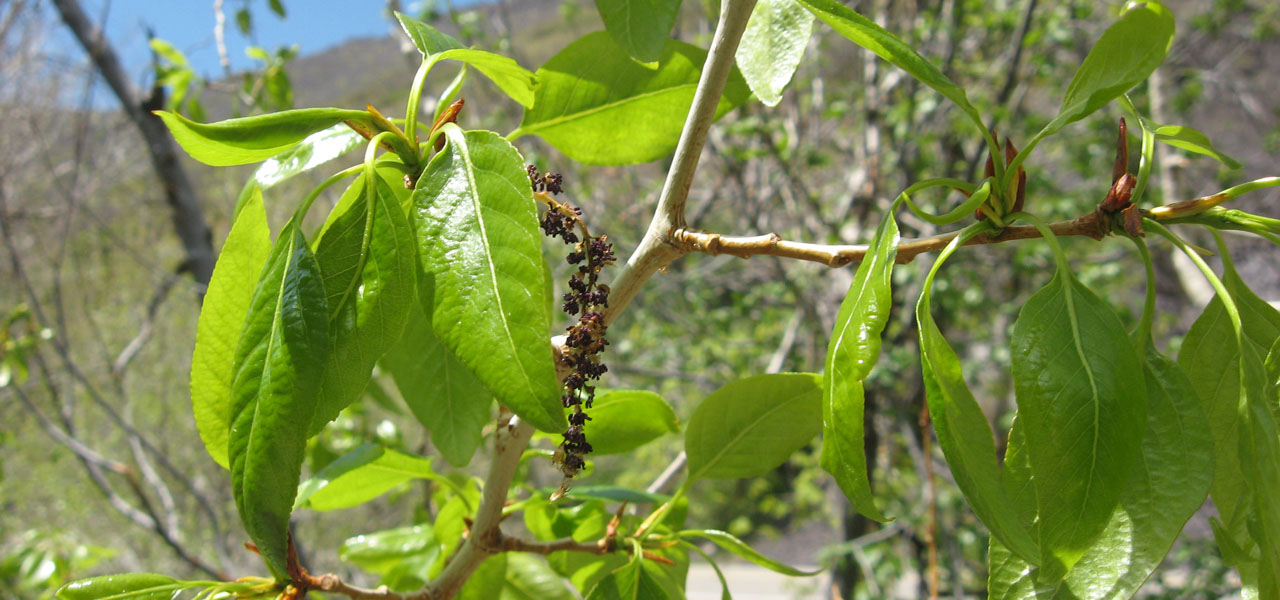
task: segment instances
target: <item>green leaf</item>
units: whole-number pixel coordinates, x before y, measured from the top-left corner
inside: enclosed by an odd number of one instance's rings
[[[241,8],[235,12],[235,18],[237,26],[242,35],[249,36],[252,31],[252,17],[250,11],[246,8]]]
[[[357,148],[366,140],[355,131],[345,124],[338,124],[310,135],[294,146],[264,161],[255,171],[249,181],[249,185],[256,184],[265,190],[298,174],[309,171]]]
[[[252,299],[236,353],[228,443],[233,482],[233,493],[245,528],[276,578],[286,578],[286,544],[289,518],[304,457],[308,425],[314,414],[320,376],[328,354],[327,309],[319,267],[295,221],[289,221],[277,241]]]
[[[339,550],[339,558],[343,561],[353,564],[367,571],[385,576],[411,558],[426,559],[417,562],[430,565],[440,553],[440,546],[430,526],[425,524],[388,530],[351,537],[344,541]]]
[[[1260,382],[1241,382],[1239,363],[1241,355],[1229,317],[1221,299],[1215,296],[1189,329],[1178,354],[1178,363],[1189,378],[1208,420],[1214,443],[1214,478],[1210,493],[1221,518],[1227,529],[1237,534],[1243,533],[1248,514],[1241,503],[1246,501],[1246,482],[1240,456],[1240,442],[1249,434],[1239,428],[1241,399],[1249,386],[1257,386]],[[1280,336],[1280,314],[1248,288],[1233,269],[1228,269],[1222,280],[1239,310],[1247,352],[1261,357]]]
[[[413,232],[400,202],[383,178],[367,174],[353,185],[363,188],[362,199],[354,202],[327,227],[316,246],[316,259],[323,274],[327,305],[329,309],[330,354],[322,375],[317,407],[310,425],[310,433],[314,435],[364,392],[377,360],[402,337],[409,313],[415,302],[416,272],[416,252]]]
[[[312,108],[286,111],[223,121],[211,124],[197,123],[177,114],[161,111],[154,111],[165,123],[176,140],[190,156],[201,162],[213,166],[229,166],[256,162],[273,156],[292,147],[312,134],[344,121],[369,123],[370,118],[367,112],[332,108]]]
[[[512,59],[495,53],[466,48],[454,38],[414,18],[397,12],[396,16],[408,36],[423,55],[426,62],[433,64],[441,60],[457,60],[472,66],[487,76],[507,95],[525,107],[532,107],[534,102],[534,91],[537,81],[535,76]]]
[[[585,600],[639,600],[641,596],[643,570],[639,557],[634,557],[621,567],[611,572],[597,583],[585,597]]]
[[[794,577],[804,577],[818,575],[821,571],[806,571],[800,570],[768,557],[760,553],[733,535],[723,531],[706,529],[708,530],[685,530],[678,533],[682,539],[701,538],[711,541],[723,549],[749,561],[778,573]]]
[[[458,40],[417,19],[396,11],[395,16],[400,23],[406,34],[414,44],[417,49],[426,57],[448,50],[466,48]]]
[[[550,327],[543,304],[544,283],[538,218],[522,156],[506,141],[488,131],[463,132],[453,125],[444,128],[448,146],[432,159],[420,179],[412,200],[422,276],[419,293],[437,336],[505,406],[536,427],[546,432],[561,432],[567,426],[549,342]]]
[[[229,468],[227,437],[230,424],[231,390],[237,340],[250,308],[258,276],[262,271],[271,250],[271,240],[261,190],[255,186],[248,188],[248,201],[236,216],[220,253],[203,302],[197,327],[196,345],[192,360],[190,387],[193,409],[200,437],[213,460],[225,468]]]
[[[611,514],[605,510],[604,502],[592,501],[570,507],[565,507],[552,503],[544,496],[527,504],[524,513],[525,525],[536,538],[545,541],[570,537],[581,542],[596,540],[603,536]]]
[[[608,32],[616,44],[631,57],[642,63],[654,63],[659,61],[665,44],[679,13],[681,0],[595,0],[597,10]]]
[[[1212,442],[1205,417],[1189,381],[1175,363],[1157,353],[1148,343],[1144,365],[1148,412],[1141,459],[1134,467],[1128,487],[1099,538],[1063,579],[1048,577],[1015,555],[995,538],[990,549],[990,594],[993,599],[1027,598],[1035,589],[1037,598],[1068,598],[1084,600],[1132,597],[1163,559],[1188,519],[1203,503],[1212,479]],[[1034,504],[1033,497],[1017,498],[1021,503]],[[1030,494],[1029,482],[1023,482],[1024,489]]]
[[[933,320],[930,306],[933,280],[941,266],[958,246],[981,230],[970,229],[960,236],[941,253],[926,277],[916,310],[920,339],[922,376],[925,384],[929,414],[941,448],[957,484],[975,513],[987,527],[994,539],[1013,549],[1021,560],[1033,564],[1039,564],[1039,553],[1028,528],[1018,520],[1018,513],[1003,486],[992,433],[988,420],[964,380],[960,361]],[[1029,498],[1027,502],[1033,505],[1035,499]]]
[[[795,0],[760,0],[754,8],[736,53],[736,62],[752,92],[767,106],[775,106],[780,102],[782,92],[791,80],[802,57],[811,35],[814,16]]]
[[[1147,79],[1163,61],[1172,42],[1176,26],[1173,15],[1159,3],[1152,1],[1129,3],[1127,9],[1117,22],[1109,27],[1091,49],[1067,88],[1058,115],[1038,134],[1038,138],[1053,134],[1066,125],[1084,118]]]
[[[902,40],[867,18],[834,0],[798,0],[807,8],[838,33],[902,69],[923,83],[933,88],[954,103],[980,127],[985,130],[981,116],[968,100],[964,89],[950,80],[941,71]]]
[[[652,392],[636,390],[611,390],[596,397],[589,413],[591,420],[587,426],[587,435],[593,448],[592,455],[604,455],[628,452],[664,435],[679,431],[678,421],[672,408],[658,395]]]
[[[551,59],[536,73],[539,83],[533,107],[526,110],[521,125],[508,137],[513,140],[527,134],[538,135],[573,160],[591,165],[621,165],[647,162],[666,156],[674,150],[693,100],[706,52],[688,43],[667,41],[656,70],[630,60],[606,32],[596,32],[576,40]],[[730,76],[715,115],[719,117],[746,100],[750,93],[744,81],[736,72]]]
[[[782,373],[747,378],[727,384],[714,392],[701,402],[689,420],[685,436],[685,447],[688,458],[687,472],[689,482],[705,478],[742,478],[762,475],[780,465],[821,431],[822,377],[807,373]]]
[[[1058,270],[1049,284],[1031,297],[1020,312],[1012,334],[1013,366],[1019,420],[1025,428],[1030,468],[1039,518],[1038,533],[1042,568],[1063,574],[1080,558],[1102,532],[1130,481],[1130,474],[1141,455],[1146,416],[1146,392],[1141,363],[1124,327],[1111,307],[1078,282],[1061,258]]]
[[[500,597],[506,582],[508,557],[514,553],[504,552],[484,560],[466,580],[456,596],[459,600],[494,600]]]
[[[555,572],[543,557],[526,553],[506,552],[507,566],[503,590],[500,596],[500,600],[573,600],[578,597],[566,585],[560,575]]]
[[[832,474],[854,508],[869,518],[880,521],[888,520],[876,507],[868,479],[864,442],[864,391],[862,383],[879,357],[882,332],[889,316],[892,303],[891,278],[900,233],[891,210],[884,217],[870,243],[868,252],[858,268],[838,314],[828,347],[822,384],[822,420],[823,442],[820,463],[822,468]]]
[[[1207,136],[1201,132],[1190,127],[1183,126],[1165,125],[1154,129],[1155,140],[1195,153],[1212,157],[1231,169],[1240,169],[1243,165],[1231,157],[1217,150]]]
[[[268,5],[271,11],[273,12],[282,19],[286,18],[286,11],[281,0],[268,0]]]
[[[566,498],[595,499],[618,502],[629,502],[634,504],[647,503],[660,503],[668,501],[671,497],[660,494],[655,494],[644,491],[614,486],[574,486],[567,492]]]
[[[432,469],[430,459],[409,455],[388,449],[376,444],[366,443],[328,465],[299,486],[295,507],[310,507],[318,512],[351,507],[367,502],[408,481],[419,479],[441,479]]]
[[[56,597],[63,600],[167,600],[184,587],[183,583],[169,576],[150,573],[132,573],[126,574],[100,576],[76,581],[62,586],[56,593]]]
[[[472,373],[437,337],[420,307],[415,307],[405,328],[403,337],[383,358],[381,363],[385,371],[389,372],[406,403],[416,418],[431,434],[432,445],[453,465],[460,468],[468,464],[482,440],[482,430],[492,417],[492,394]]]

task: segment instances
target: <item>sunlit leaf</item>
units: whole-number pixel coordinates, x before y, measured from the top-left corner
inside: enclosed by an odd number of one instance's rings
[[[418,292],[437,336],[504,405],[537,428],[559,433],[567,426],[549,343],[550,328],[543,302],[544,279],[540,235],[532,191],[522,157],[510,144],[491,132],[477,131],[464,133],[452,124],[444,128],[448,146],[433,158],[419,181],[414,197],[414,216],[422,276]]]
[[[656,393],[638,390],[610,390],[597,396],[589,413],[591,419],[586,428],[593,455],[604,455],[628,452],[664,435],[679,431],[678,421],[672,408]]]
[[[679,533],[680,537],[685,539],[700,538],[711,541],[723,549],[756,564],[778,573],[794,577],[818,575],[821,571],[804,571],[790,566],[762,554],[731,534],[723,531],[713,530],[686,530]]]
[[[163,111],[156,111],[183,149],[196,160],[212,166],[228,166],[257,162],[271,157],[292,147],[312,134],[347,120],[364,123],[369,123],[369,114],[363,111],[328,108],[309,108],[272,113],[205,124],[197,123],[177,114]]]
[[[1209,138],[1201,132],[1190,127],[1182,126],[1166,125],[1155,128],[1154,133],[1156,140],[1195,153],[1212,157],[1231,169],[1238,169],[1243,166],[1240,162],[1216,149]]]
[[[408,481],[416,479],[436,479],[441,477],[432,470],[430,459],[400,453],[376,444],[366,443],[329,464],[299,486],[295,506],[324,511],[351,507],[367,502]]]
[[[780,101],[783,90],[791,80],[802,57],[811,35],[814,16],[795,0],[759,0],[754,8],[736,53],[736,62],[752,92],[767,106],[776,106]]]
[[[533,107],[526,110],[519,128],[510,135],[510,139],[530,134],[540,136],[567,156],[579,162],[596,165],[618,165],[648,162],[670,154],[675,148],[692,103],[706,52],[690,43],[667,41],[656,69],[633,62],[606,32],[596,32],[580,38],[567,46],[536,72],[539,82]],[[750,92],[739,74],[730,75],[716,112],[718,118],[747,99]]]
[[[891,278],[899,235],[896,221],[891,210],[884,216],[869,245],[869,250],[858,268],[838,314],[828,347],[822,386],[822,408],[823,442],[820,463],[823,469],[831,473],[855,509],[869,518],[881,521],[887,520],[875,505],[869,483],[864,445],[865,421],[863,382],[879,357],[882,331],[888,319],[892,303]]]
[[[613,39],[629,56],[643,63],[653,63],[659,61],[664,46],[679,13],[681,0],[596,0],[595,4],[606,29]]]
[[[271,250],[271,241],[261,191],[255,186],[248,190],[248,199],[242,210],[237,214],[220,253],[203,302],[197,328],[196,346],[192,359],[190,390],[197,428],[206,449],[215,462],[228,469],[227,438],[230,424],[231,392],[236,346],[260,274]]]

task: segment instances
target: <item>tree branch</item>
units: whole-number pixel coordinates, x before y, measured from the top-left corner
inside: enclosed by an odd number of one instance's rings
[[[611,323],[652,275],[686,252],[672,243],[675,230],[685,227],[684,209],[688,194],[707,135],[735,59],[736,49],[757,0],[723,0],[720,17],[691,108],[653,218],[642,240],[610,285],[610,306],[603,312],[606,324]]]
[[[684,252],[700,252],[712,255],[727,254],[743,258],[760,255],[774,256],[815,262],[835,268],[860,262],[868,251],[868,245],[828,245],[789,241],[773,233],[756,236],[724,236],[720,234],[679,228],[672,235],[672,243]],[[1100,241],[1109,231],[1109,225],[1099,213],[1092,213],[1072,220],[1053,223],[1050,227],[1054,234],[1060,236],[1084,236]],[[942,250],[959,232],[951,232],[923,238],[903,240],[899,243],[896,262],[900,264],[910,263],[918,254]],[[1013,240],[1043,237],[1034,226],[1010,226],[997,233],[977,235],[963,245],[995,244]]]
[[[149,111],[161,107],[164,90],[157,88],[145,102],[128,78],[118,58],[108,43],[102,29],[91,23],[76,0],[53,0],[59,15],[88,54],[96,68],[120,102],[126,114],[135,125],[144,139],[154,170],[162,183],[167,203],[171,209],[173,226],[185,250],[187,264],[197,284],[208,285],[217,255],[213,249],[211,231],[205,219],[193,185],[181,164],[175,143],[161,120]]]

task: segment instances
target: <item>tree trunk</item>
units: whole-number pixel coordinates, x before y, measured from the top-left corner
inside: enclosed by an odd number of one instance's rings
[[[61,18],[89,55],[94,65],[120,102],[126,114],[142,135],[155,172],[161,181],[166,201],[171,210],[174,228],[187,254],[179,270],[189,272],[201,286],[198,298],[203,299],[203,287],[209,283],[216,257],[212,244],[212,235],[191,181],[179,160],[178,148],[161,120],[149,111],[163,107],[163,90],[157,86],[146,100],[141,98],[139,92],[126,76],[117,56],[106,40],[104,31],[90,22],[76,0],[53,0]]]

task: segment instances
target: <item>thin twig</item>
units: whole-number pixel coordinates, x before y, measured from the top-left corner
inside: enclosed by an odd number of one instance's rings
[[[672,234],[672,244],[686,252],[701,252],[713,255],[727,254],[743,258],[760,255],[783,257],[820,263],[832,267],[841,267],[860,262],[868,251],[868,245],[831,245],[789,241],[773,233],[755,236],[725,236],[717,233],[680,229]],[[1108,224],[1096,212],[1075,219],[1051,224],[1051,230],[1057,236],[1083,236],[1098,240],[1106,236]],[[959,232],[952,232],[928,237],[904,240],[899,243],[896,262],[902,264],[911,262],[917,255],[940,250],[946,246]],[[993,244],[1016,240],[1043,237],[1034,226],[1009,226],[997,233],[977,235],[963,245],[976,245]]]

